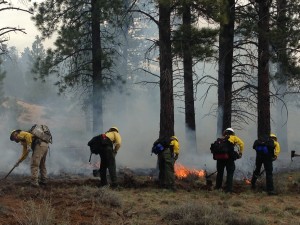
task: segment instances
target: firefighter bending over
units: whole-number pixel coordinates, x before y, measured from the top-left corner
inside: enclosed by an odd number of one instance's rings
[[[46,142],[38,138],[32,134],[28,132],[20,130],[15,130],[11,132],[10,139],[11,141],[15,141],[17,143],[21,142],[20,143],[23,147],[22,155],[21,156],[15,166],[18,166],[22,161],[26,159],[30,151],[32,151],[31,164],[31,178],[30,182],[31,186],[35,187],[39,187],[39,185],[46,185],[47,179],[46,158],[49,146],[50,145]],[[39,178],[39,171],[40,173],[40,181]]]

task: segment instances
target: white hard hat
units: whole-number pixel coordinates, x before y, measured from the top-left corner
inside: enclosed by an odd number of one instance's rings
[[[234,133],[234,130],[231,128],[226,128],[225,132],[226,131],[230,131],[230,132]]]

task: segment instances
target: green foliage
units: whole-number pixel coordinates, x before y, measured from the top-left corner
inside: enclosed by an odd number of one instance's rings
[[[85,1],[81,0],[77,1],[72,0],[62,1],[47,0],[34,6],[37,11],[33,18],[38,28],[42,33],[44,39],[56,34],[56,38],[54,43],[54,47],[47,50],[45,57],[39,57],[38,62],[35,68],[35,72],[39,74],[40,79],[51,74],[55,74],[60,78],[56,83],[60,92],[79,87],[84,90],[92,84],[92,32],[91,24],[92,20],[91,9],[91,1]],[[120,26],[120,16],[122,13],[122,1],[118,0],[111,1],[99,0],[100,11],[101,43],[101,60],[102,72],[108,76],[103,78],[107,85],[113,80],[111,70],[113,63],[115,53],[118,46],[114,41],[115,33],[116,28]]]
[[[184,26],[180,26],[178,30],[176,30],[173,34],[173,52],[181,57],[183,57],[183,43],[185,43],[189,41],[191,46],[191,51],[192,57],[199,61],[203,60],[204,59],[212,57],[216,52],[216,49],[214,48],[218,32],[218,30],[216,29],[204,28],[199,29],[195,27],[191,27],[189,28]],[[187,37],[187,29],[191,29],[191,38]]]

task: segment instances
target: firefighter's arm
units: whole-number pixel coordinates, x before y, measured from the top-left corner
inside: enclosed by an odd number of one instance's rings
[[[26,159],[28,155],[31,148],[32,141],[32,137],[29,133],[25,132],[20,132],[18,135],[18,137],[21,141],[23,148],[21,158],[20,156],[18,163],[16,164],[18,164]]]
[[[275,143],[275,147],[274,154],[276,157],[277,158],[280,152],[281,151],[279,142],[276,141]]]
[[[28,155],[30,150],[27,148],[27,145],[23,145],[22,155],[21,156],[18,161],[18,163],[20,163],[26,159]]]
[[[239,153],[242,154],[243,154],[244,147],[244,143],[239,137],[235,136],[230,136],[229,141],[233,143],[234,143],[234,144],[239,146]],[[233,140],[230,139],[233,138]]]
[[[172,146],[173,150],[173,152],[175,160],[177,160],[179,153],[180,146],[178,141],[174,140],[172,140],[170,144]]]
[[[114,143],[115,141],[114,147],[114,151],[116,154],[119,149],[120,149],[122,140],[120,134],[116,132],[114,132],[115,136],[114,134],[115,138]]]

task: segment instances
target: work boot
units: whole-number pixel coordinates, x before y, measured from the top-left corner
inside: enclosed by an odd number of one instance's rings
[[[37,182],[31,182],[30,185],[31,187],[38,188],[39,187],[39,183]]]
[[[40,180],[42,181],[39,181],[39,185],[46,186],[47,184],[48,183],[44,180]]]
[[[277,195],[279,194],[274,191],[268,191],[268,195],[272,196]]]

